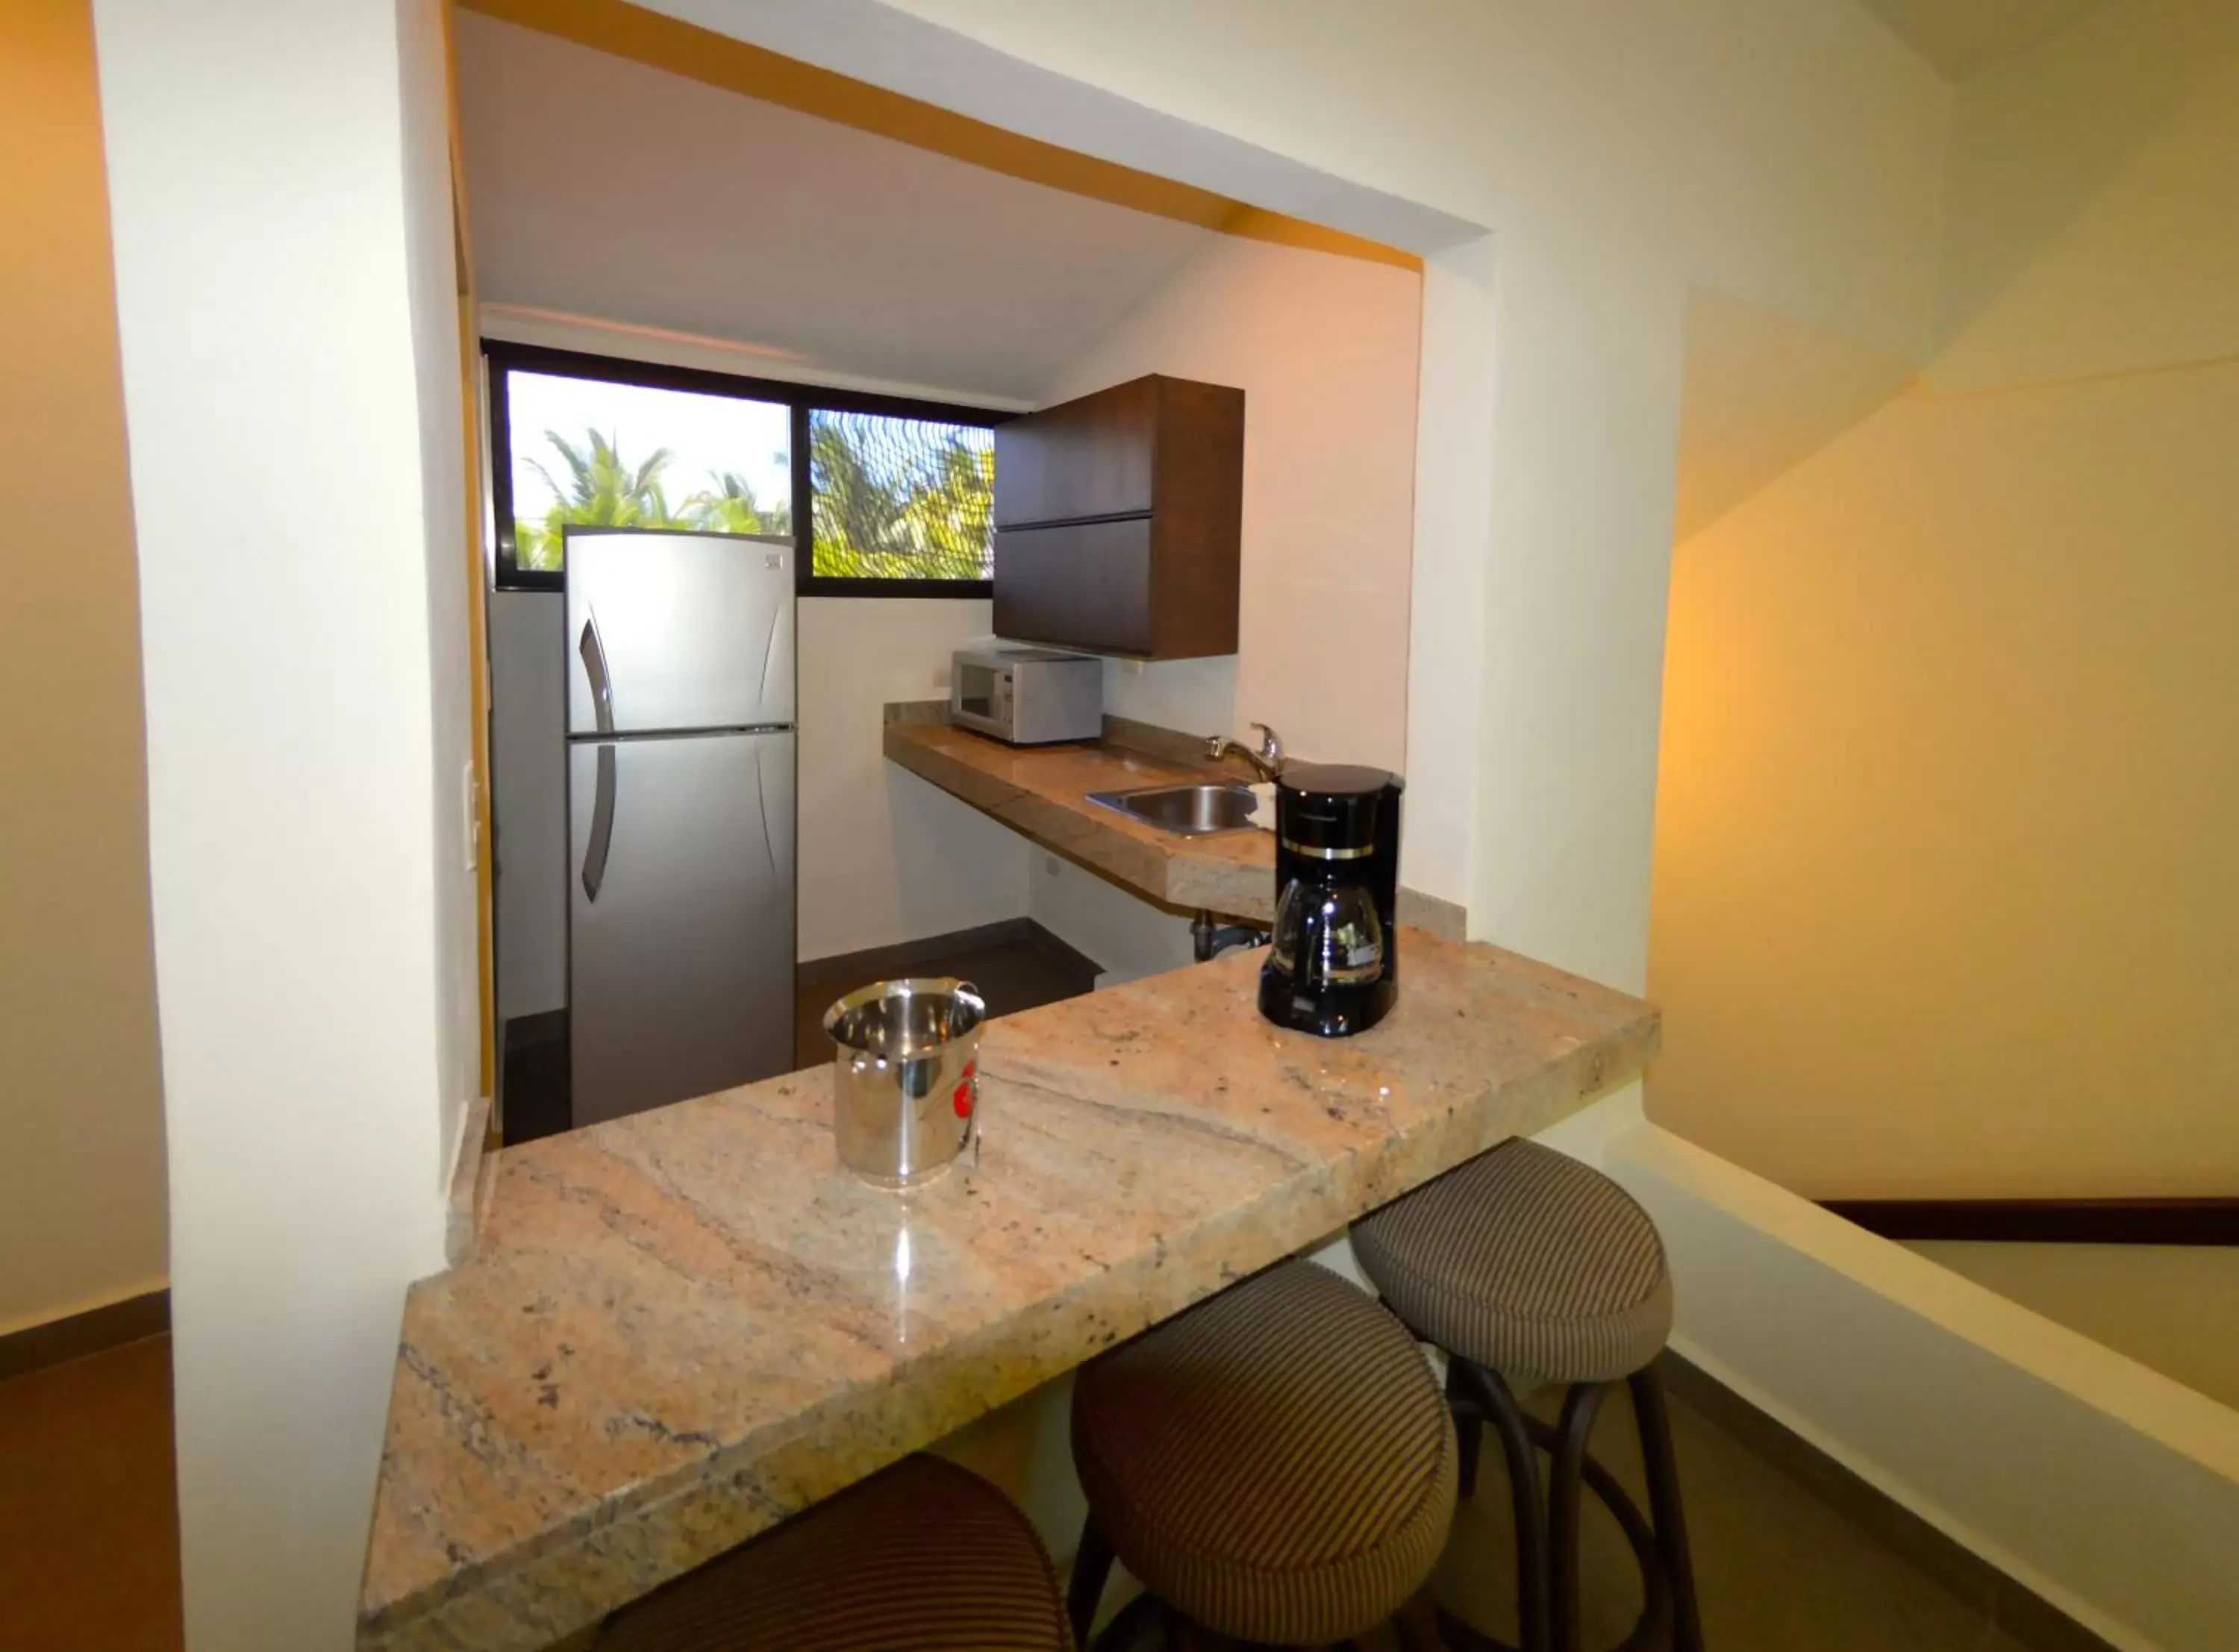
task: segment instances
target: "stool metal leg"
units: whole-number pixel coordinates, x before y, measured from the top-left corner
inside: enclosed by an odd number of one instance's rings
[[[1458,1489],[1462,1500],[1471,1499],[1475,1494],[1479,1463],[1484,1408],[1471,1382],[1469,1363],[1458,1355],[1448,1355],[1445,1395],[1456,1424],[1459,1468]]]
[[[1551,1642],[1554,1652],[1582,1652],[1582,1629],[1579,1558],[1582,1488],[1588,1443],[1601,1405],[1611,1384],[1582,1383],[1573,1386],[1565,1397],[1558,1426],[1550,1479],[1548,1524],[1551,1550],[1550,1581]]]
[[[1076,1645],[1084,1649],[1088,1648],[1095,1614],[1114,1561],[1113,1550],[1093,1518],[1086,1521],[1074,1560],[1067,1593],[1067,1612]]]
[[[1703,1652],[1704,1644],[1668,1414],[1659,1378],[1651,1366],[1627,1379],[1636,1413],[1646,1476],[1656,1544],[1662,1557],[1672,1598],[1672,1642],[1675,1652]]]
[[[1518,1583],[1518,1634],[1520,1652],[1545,1652],[1549,1644],[1546,1589],[1548,1562],[1547,1512],[1541,1500],[1537,1456],[1522,1409],[1501,1374],[1461,1361],[1500,1437],[1511,1490]]]

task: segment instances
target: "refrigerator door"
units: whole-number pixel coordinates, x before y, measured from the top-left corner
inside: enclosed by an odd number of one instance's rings
[[[792,1071],[794,965],[794,734],[782,732],[576,741],[570,744],[569,982],[572,1122],[577,1127]]]
[[[568,733],[573,735],[790,725],[794,721],[794,551],[792,540],[642,530],[569,529],[565,537]]]

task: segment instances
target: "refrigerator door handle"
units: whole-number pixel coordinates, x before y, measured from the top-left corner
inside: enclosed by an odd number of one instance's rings
[[[603,735],[615,733],[612,703],[612,687],[606,653],[595,612],[587,610],[585,621],[579,639],[578,650],[588,678],[597,733]]]
[[[757,802],[761,821],[763,842],[774,884],[783,881],[786,875],[778,864],[769,815],[768,788],[762,767],[766,749],[758,746],[756,759],[756,783]]]
[[[602,886],[611,845],[616,786],[616,755],[614,745],[602,743],[596,749],[596,776],[593,813],[584,860],[580,874],[587,901],[595,902]]]

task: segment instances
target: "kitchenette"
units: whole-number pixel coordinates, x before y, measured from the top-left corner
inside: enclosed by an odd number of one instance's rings
[[[1511,1138],[1545,1127],[1635,1078],[1657,1048],[1657,1015],[1638,1000],[1466,938],[1462,910],[1403,882],[1403,781],[1386,769],[1286,752],[1279,733],[1173,728],[1107,710],[1106,677],[1236,652],[1246,397],[1238,390],[1152,375],[994,426],[993,637],[953,650],[947,696],[880,703],[877,753],[889,769],[1174,927],[1197,962],[1005,1015],[954,979],[821,980],[834,1002],[814,1058],[795,1062],[783,991],[752,987],[789,957],[787,773],[790,540],[571,530],[566,573],[575,1049],[579,1091],[569,1127],[488,1158],[461,1263],[409,1297],[362,1607],[362,1647],[547,1647],[847,1485],[1043,1388],[1079,1364]],[[678,687],[696,673],[732,697],[701,705]],[[662,647],[662,624],[727,640]]]
[[[807,814],[815,796],[859,822],[875,806],[865,791],[834,791],[817,739],[871,747],[894,771],[961,806],[1041,860],[1041,877],[1080,876],[1179,936],[1198,960],[1275,934],[1279,893],[1304,871],[1372,872],[1363,911],[1335,925],[1372,981],[1394,978],[1399,922],[1458,938],[1462,912],[1398,883],[1403,787],[1398,776],[1310,747],[1305,763],[1262,723],[1251,746],[1215,728],[1179,729],[1106,712],[1110,677],[1232,665],[1239,654],[1247,396],[1236,388],[1152,374],[983,428],[988,637],[951,650],[945,698],[880,702],[874,722],[823,734],[795,684],[829,668],[802,617],[834,581],[774,511],[726,531],[559,521],[533,569],[523,529],[509,571],[558,620],[530,634],[536,670],[500,673],[499,731],[537,726],[555,781],[540,793],[501,765],[495,815],[501,943],[526,931],[508,915],[539,906],[559,913],[546,943],[499,948],[497,998],[505,1005],[532,968],[565,985],[554,1011],[508,1019],[499,1088],[503,1139],[515,1144],[795,1070],[827,1052],[819,1024],[828,1004],[881,977],[960,972],[1007,946],[993,968],[998,1015],[1133,975],[1041,922],[1020,899],[993,925],[880,935],[882,945],[832,955],[801,936],[826,837]],[[623,363],[493,346],[498,418],[529,428],[519,409],[555,386],[615,386]],[[1325,773],[1349,795],[1356,841],[1279,847],[1278,780]],[[670,374],[661,392],[696,403],[755,391],[703,374]],[[1007,959],[1065,960],[1014,989]],[[806,518],[821,528],[821,473],[812,469]],[[565,852],[534,859],[512,847],[541,837]],[[525,493],[539,468],[515,461],[515,489]],[[1339,807],[1327,785],[1300,812]],[[897,806],[888,826],[907,839],[913,823]]]
[[[1189,229],[959,168],[921,177],[884,152],[848,179],[860,209],[919,262],[841,264],[815,178],[848,140],[787,113],[755,110],[757,156],[795,156],[804,224],[787,256],[830,265],[814,287],[695,291],[693,263],[595,267],[543,229],[541,151],[482,146],[484,236],[515,273],[482,313],[491,484],[490,665],[499,1135],[455,1192],[454,1264],[409,1296],[360,1609],[363,1647],[548,1647],[906,1455],[1004,1415],[1044,1416],[1066,1372],[1498,1143],[1552,1122],[1633,1078],[1656,1046],[1657,1018],[1639,1001],[1466,939],[1465,911],[1406,879],[1405,713],[1419,271],[1402,263]],[[500,63],[537,59],[542,84],[596,84],[606,67],[468,19],[469,99],[534,125]],[[1033,1508],[1052,1553],[1070,1553],[1069,1509]],[[952,230],[1005,218],[1027,228],[1003,241]],[[743,269],[753,249],[725,245],[705,267]],[[782,167],[764,210],[794,210]]]

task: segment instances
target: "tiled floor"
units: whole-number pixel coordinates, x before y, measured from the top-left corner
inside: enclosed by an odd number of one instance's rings
[[[181,1644],[170,1443],[168,1339],[158,1338],[0,1383],[0,1648],[56,1652],[176,1652]],[[2017,1652],[2022,1644],[1990,1622],[1986,1606],[1955,1593],[1676,1400],[1672,1413],[1711,1652]],[[1488,1632],[1513,1636],[1513,1592],[1505,1496],[1489,1447],[1487,1476],[1475,1500],[1464,1507],[1434,1588],[1445,1603]],[[1613,1524],[1591,1503],[1584,1571],[1595,1609],[1587,1644],[1610,1646],[1628,1629],[1639,1601],[1628,1554]],[[1597,1434],[1598,1454],[1639,1495],[1628,1413],[1613,1407]]]
[[[170,1418],[169,1340],[160,1337],[0,1382],[0,1648],[42,1652],[176,1652],[183,1643]]]

